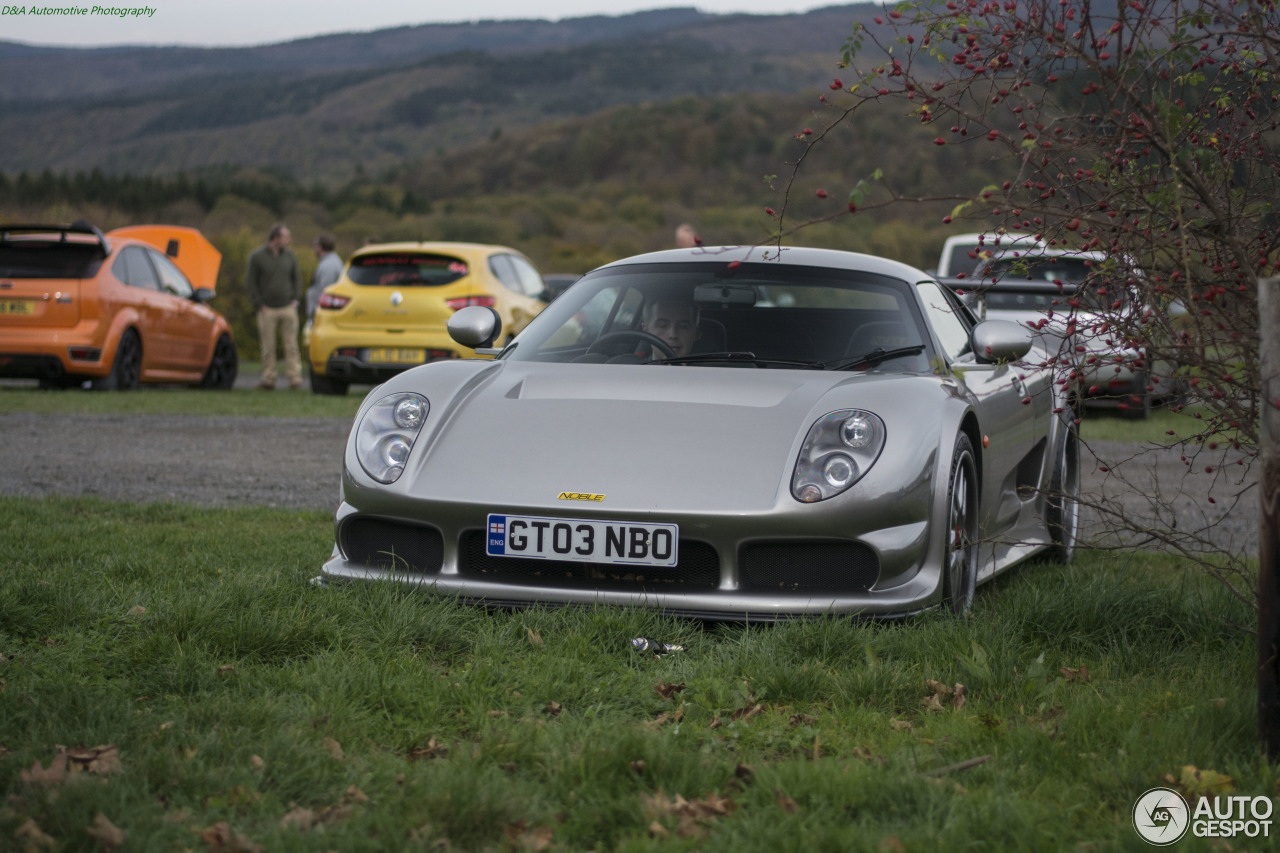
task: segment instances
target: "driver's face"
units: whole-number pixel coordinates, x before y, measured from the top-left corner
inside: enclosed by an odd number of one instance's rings
[[[693,306],[689,302],[664,300],[656,303],[648,320],[642,327],[644,331],[657,336],[669,345],[677,356],[689,355],[696,337]]]

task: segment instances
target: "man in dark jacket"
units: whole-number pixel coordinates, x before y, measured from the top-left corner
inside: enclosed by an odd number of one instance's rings
[[[261,343],[262,370],[260,388],[274,391],[276,380],[277,329],[283,341],[287,375],[291,389],[301,388],[301,362],[298,341],[298,304],[302,294],[297,257],[290,248],[291,232],[283,223],[276,223],[270,230],[266,244],[253,251],[249,256],[246,278],[246,287],[256,313]]]

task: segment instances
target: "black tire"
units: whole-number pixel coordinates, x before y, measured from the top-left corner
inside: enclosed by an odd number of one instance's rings
[[[324,395],[342,396],[347,394],[349,383],[333,379],[322,374],[318,374],[314,370],[310,372],[310,383],[313,393]]]
[[[133,390],[139,387],[142,356],[142,343],[135,329],[127,329],[123,333],[117,346],[110,373],[105,377],[92,383],[93,390],[115,390],[122,391]]]
[[[972,444],[967,435],[961,433],[956,439],[948,485],[946,537],[943,554],[943,600],[948,609],[956,615],[967,615],[975,599],[978,565],[978,493],[977,466]]]
[[[1066,409],[1062,415],[1065,428],[1057,445],[1054,460],[1054,467],[1046,500],[1046,523],[1050,534],[1051,546],[1046,555],[1054,561],[1065,564],[1073,559],[1078,539],[1080,518],[1080,494],[1081,472],[1079,458],[1079,440],[1072,409]]]
[[[234,345],[229,335],[223,334],[217,339],[209,364],[200,384],[200,388],[215,390],[229,390],[233,388],[238,372],[238,355]]]

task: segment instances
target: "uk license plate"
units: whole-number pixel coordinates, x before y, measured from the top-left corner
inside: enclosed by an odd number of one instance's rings
[[[606,564],[674,567],[678,560],[678,525],[512,515],[489,514],[487,520],[487,553],[492,556],[543,559]]]
[[[401,348],[370,348],[366,359],[371,363],[390,364],[419,364],[425,362],[425,350],[412,348],[405,349]]]
[[[0,315],[21,315],[28,316],[34,314],[34,306],[32,302],[28,300],[8,299],[0,299]]]

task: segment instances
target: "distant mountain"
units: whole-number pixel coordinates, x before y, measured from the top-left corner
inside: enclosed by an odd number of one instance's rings
[[[793,15],[711,15],[689,8],[551,22],[534,20],[428,25],[333,35],[249,48],[126,47],[99,49],[44,48],[0,41],[0,114],[22,126],[22,133],[7,135],[4,168],[7,172],[52,170],[160,174],[231,165],[276,170],[302,180],[343,181],[359,169],[380,173],[430,153],[464,148],[510,130],[623,105],[662,103],[686,96],[802,92],[822,88],[836,72],[839,51],[855,20],[868,20],[880,7],[861,3]]]

